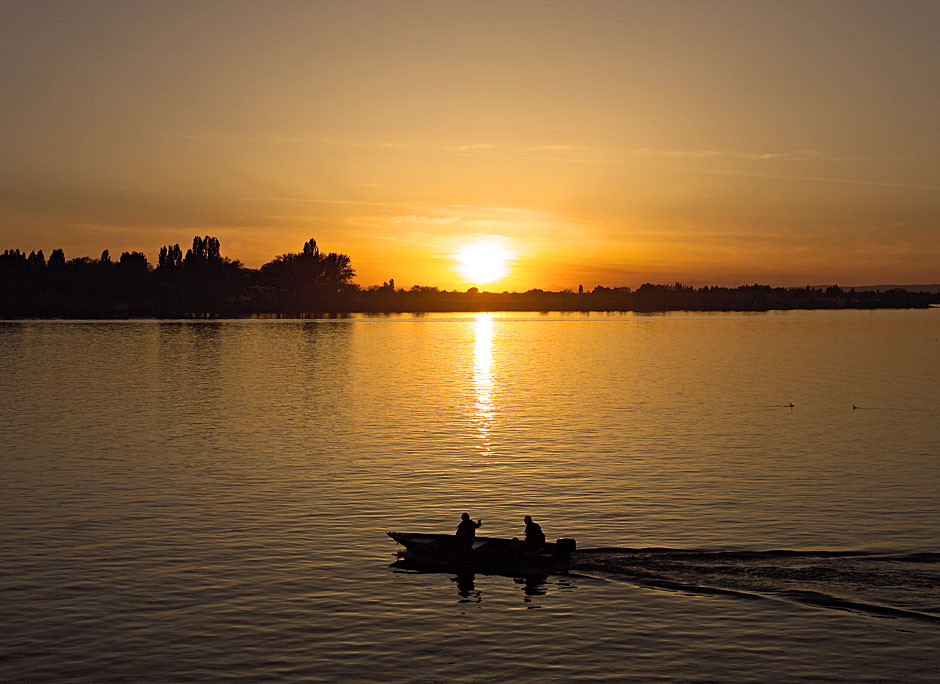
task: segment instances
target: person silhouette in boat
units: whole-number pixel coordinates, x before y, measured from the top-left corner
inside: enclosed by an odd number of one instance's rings
[[[526,551],[532,552],[536,552],[540,551],[546,540],[545,535],[539,524],[534,522],[530,515],[524,516],[525,528],[525,539],[524,544]]]
[[[475,538],[475,533],[476,529],[482,526],[482,521],[478,519],[475,523],[468,513],[464,512],[461,517],[461,522],[456,529],[456,540],[458,548],[464,550],[468,550],[472,548]]]

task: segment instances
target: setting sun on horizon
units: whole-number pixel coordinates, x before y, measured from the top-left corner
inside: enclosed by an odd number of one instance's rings
[[[489,238],[469,243],[462,247],[456,256],[458,274],[467,281],[476,285],[488,285],[500,282],[509,274],[512,256],[499,239]]]

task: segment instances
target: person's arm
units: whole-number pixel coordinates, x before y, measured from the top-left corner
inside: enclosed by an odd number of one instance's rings
[[[480,519],[478,519],[475,524],[477,528],[481,527],[482,525],[482,520]]]

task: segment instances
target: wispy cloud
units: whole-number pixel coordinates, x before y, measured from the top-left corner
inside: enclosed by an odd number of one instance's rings
[[[393,225],[414,224],[439,225],[448,225],[461,222],[462,218],[458,216],[426,216],[411,214],[407,215],[384,215],[378,218],[386,223]]]
[[[409,142],[399,141],[374,141],[350,139],[342,139],[327,137],[320,140],[321,143],[326,145],[347,147],[357,149],[377,149],[402,150],[412,148],[413,144]]]
[[[582,165],[618,165],[623,163],[622,151],[614,149],[602,151],[582,146],[568,145],[549,145],[512,148],[486,144],[452,146],[439,148],[442,153],[461,156],[478,156],[498,160],[512,160],[545,163],[577,164]]]
[[[456,230],[466,233],[489,233],[495,231],[508,231],[520,226],[520,220],[513,218],[499,218],[490,216],[457,214],[451,215],[404,214],[382,214],[378,215],[360,217],[353,222],[363,225],[379,226],[400,229],[408,228],[436,232],[444,227],[449,235]]]
[[[844,185],[932,191],[940,191],[940,186],[923,184],[843,178],[816,176],[789,175],[718,170],[689,170],[693,173],[703,173],[715,175],[754,178],[774,180],[782,180],[804,182],[813,182]]]
[[[554,152],[581,151],[587,149],[584,145],[570,145],[548,144],[546,145],[542,145],[526,148],[526,152]]]
[[[112,225],[106,225],[99,223],[87,223],[65,222],[60,224],[61,225],[68,228],[77,228],[89,230],[110,230],[122,224],[116,223]]]
[[[211,134],[191,134],[165,133],[160,136],[166,140],[173,140],[202,143],[251,144],[283,145],[288,144],[305,144],[313,141],[309,138],[290,136],[250,136],[246,137]]]
[[[682,159],[720,158],[754,160],[811,161],[832,161],[849,159],[850,157],[831,156],[816,150],[801,150],[785,152],[739,152],[702,149],[652,149],[644,147],[634,151],[637,156]],[[687,173],[749,178],[870,187],[907,189],[914,190],[939,191],[940,187],[936,185],[813,175],[767,173],[758,171],[698,168],[678,169]]]
[[[409,244],[414,244],[441,250],[447,249],[440,245],[422,241],[387,235],[354,233],[350,236],[371,239],[391,241]]]
[[[246,197],[240,198],[240,201],[248,202],[271,203],[321,204],[332,205],[366,206],[377,207],[396,207],[400,205],[394,203],[336,198],[309,198],[287,197],[278,197]]]
[[[299,137],[285,136],[272,136],[262,139],[267,143],[272,145],[295,144],[300,144],[310,142],[309,139]]]
[[[815,150],[804,150],[777,152],[724,151],[708,149],[652,149],[645,146],[635,150],[635,154],[644,157],[699,158],[719,157],[754,160],[782,160],[799,161],[824,159],[823,153]]]
[[[495,149],[495,145],[487,143],[475,143],[473,144],[469,144],[454,146],[447,146],[443,149],[450,152],[467,153],[486,151]]]

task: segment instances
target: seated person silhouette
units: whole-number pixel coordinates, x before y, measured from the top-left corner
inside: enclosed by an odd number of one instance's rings
[[[481,526],[483,521],[479,520],[475,522],[471,519],[468,513],[464,512],[461,517],[462,519],[456,530],[456,543],[459,551],[468,551],[472,548],[475,538],[475,530]]]
[[[529,515],[525,515],[524,520],[526,525],[525,530],[525,541],[524,543],[526,551],[534,553],[540,551],[545,542],[545,536],[539,524],[535,523]]]

